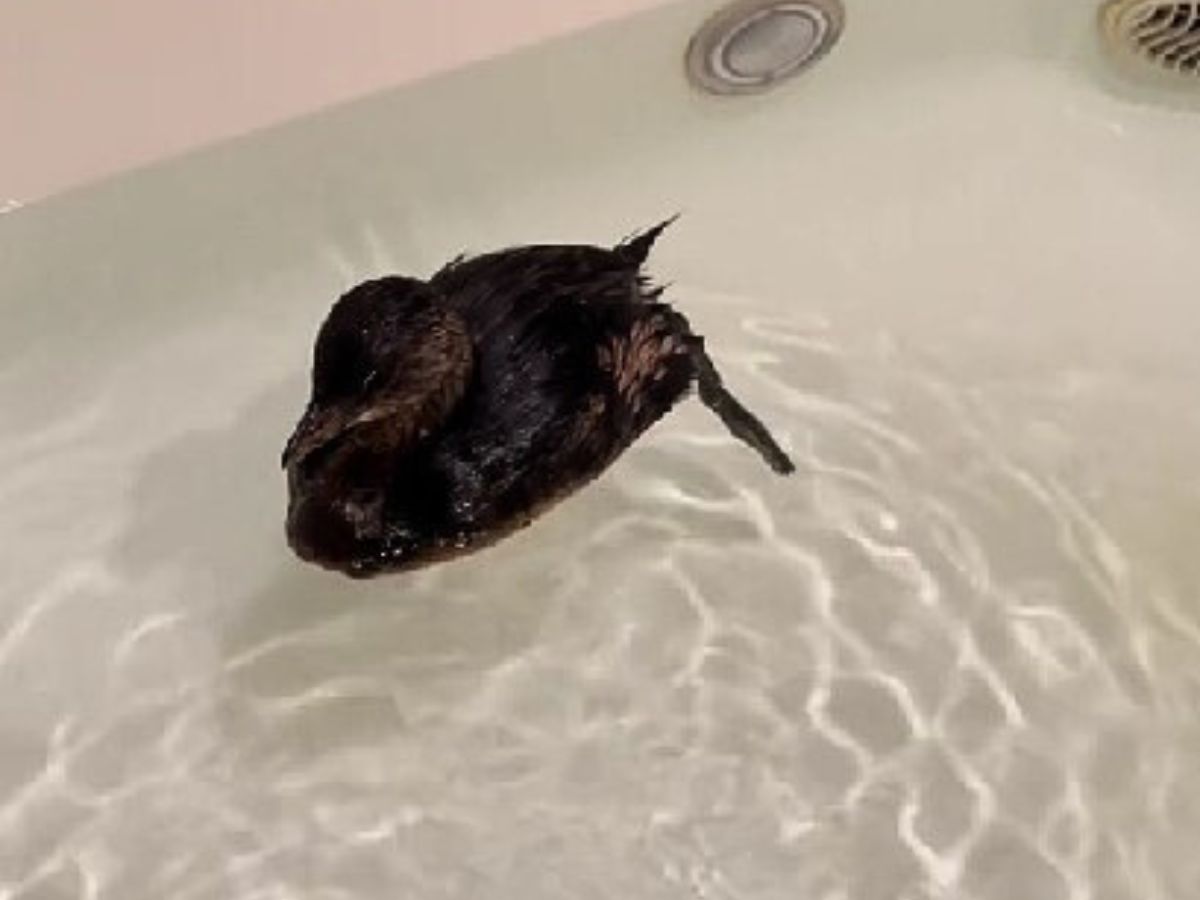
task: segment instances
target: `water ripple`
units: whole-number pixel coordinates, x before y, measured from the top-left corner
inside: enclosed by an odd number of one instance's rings
[[[168,430],[130,431],[139,388],[127,364],[84,405],[21,434],[0,434],[0,492],[16,514],[4,537],[27,564],[6,577],[0,640],[0,689],[15,702],[0,737],[0,897],[179,898],[555,897],[724,898],[1165,898],[1194,897],[1200,869],[1188,842],[1200,827],[1200,616],[1189,604],[1188,556],[1171,556],[1133,527],[1146,503],[1187,520],[1187,499],[1139,455],[1089,454],[1099,435],[1133,434],[1171,387],[1158,378],[1144,401],[1134,383],[1067,365],[1062,378],[942,370],[881,335],[839,330],[828,320],[753,315],[716,337],[730,381],[790,444],[802,471],[778,482],[693,403],[657,429],[607,477],[515,539],[464,563],[363,587],[298,567],[279,548],[277,511],[260,485],[291,393],[277,392],[234,417],[210,396],[209,417]],[[70,508],[69,554],[37,523]],[[144,361],[146,380],[181,378],[162,353]],[[720,321],[721,298],[694,292],[697,317]],[[350,269],[387,261],[370,234]],[[205,472],[225,491],[210,501]]]

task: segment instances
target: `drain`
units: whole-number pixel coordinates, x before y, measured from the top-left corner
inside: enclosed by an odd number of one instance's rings
[[[690,41],[686,56],[687,73],[693,84],[709,93],[738,94],[761,92],[802,71],[817,60],[836,42],[842,30],[844,15],[840,0],[737,0],[717,12],[702,25]]]
[[[1106,41],[1111,47],[1134,55],[1163,69],[1192,76],[1200,75],[1200,2],[1170,2],[1166,0],[1111,0],[1101,10],[1101,25]]]

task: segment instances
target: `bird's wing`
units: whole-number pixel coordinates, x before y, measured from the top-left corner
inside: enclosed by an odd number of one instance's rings
[[[364,439],[377,440],[385,436],[392,451],[417,444],[445,422],[465,394],[473,372],[473,346],[465,321],[454,310],[430,306],[406,321],[403,332],[389,349],[387,364],[371,373],[360,393],[329,404],[311,404],[286,445],[282,459],[284,467],[324,447]]]

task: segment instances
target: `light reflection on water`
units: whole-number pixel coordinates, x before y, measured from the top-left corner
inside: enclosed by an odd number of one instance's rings
[[[949,366],[874,333],[759,312],[742,302],[743,320],[709,332],[730,383],[791,446],[801,471],[780,481],[693,402],[665,421],[600,482],[515,539],[459,564],[361,586],[300,566],[281,548],[278,449],[302,386],[269,384],[250,402],[236,370],[195,387],[186,360],[244,359],[271,347],[230,326],[198,331],[104,373],[89,400],[0,444],[6,531],[23,563],[4,574],[0,688],[6,698],[0,778],[0,898],[574,897],[1058,898],[1191,896],[1200,876],[1191,846],[1200,824],[1200,630],[1187,525],[1197,509],[1187,468],[1200,446],[1185,384],[1113,368]],[[675,289],[699,322],[721,322],[722,297]],[[157,410],[184,426],[146,443]],[[10,384],[41,377],[35,370],[9,369]]]

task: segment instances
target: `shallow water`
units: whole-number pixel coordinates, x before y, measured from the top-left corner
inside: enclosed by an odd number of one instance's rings
[[[734,304],[739,323],[708,329],[729,381],[793,449],[800,472],[780,481],[693,401],[663,422],[601,481],[514,539],[459,564],[362,585],[304,568],[280,548],[281,483],[272,466],[298,389],[275,389],[220,426],[185,433],[130,470],[134,449],[112,444],[112,416],[130,415],[149,428],[157,398],[187,395],[187,352],[220,359],[239,352],[237,332],[212,333],[148,352],[69,416],[2,445],[9,538],[57,528],[70,559],[25,559],[0,635],[0,686],[7,704],[0,830],[1,895],[9,898],[454,897],[1184,898],[1200,883],[1191,839],[1200,829],[1200,622],[1186,522],[1195,520],[1195,479],[1180,478],[1200,449],[1200,420],[1186,414],[1186,385],[1141,373],[1055,367],[1007,373],[988,363],[951,372],[883,332],[761,312],[757,304],[683,287],[672,291],[700,322],[715,322]],[[129,488],[133,506],[105,504]]]

